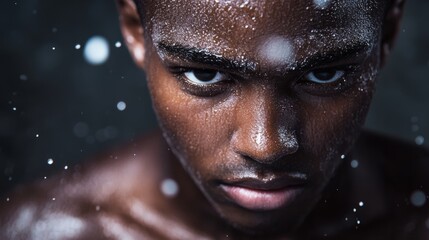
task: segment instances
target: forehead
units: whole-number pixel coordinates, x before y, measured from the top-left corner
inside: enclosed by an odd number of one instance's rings
[[[178,44],[207,50],[230,57],[235,57],[239,54],[244,55],[250,55],[256,52],[255,49],[266,48],[265,52],[276,51],[281,44],[284,54],[292,50],[296,52],[325,49],[327,51],[334,46],[338,48],[351,44],[372,46],[376,41],[380,29],[383,12],[384,1],[372,0],[158,0],[148,4],[147,12],[149,19],[148,25],[152,39],[155,44],[160,43]]]

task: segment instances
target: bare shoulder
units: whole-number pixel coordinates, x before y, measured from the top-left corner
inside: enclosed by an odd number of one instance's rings
[[[383,239],[429,239],[429,151],[426,147],[392,137],[387,137],[380,134],[368,132],[364,132],[357,145],[358,154],[357,159],[362,160],[362,165],[370,166],[366,169],[366,174],[361,174],[359,181],[363,182],[368,181],[367,186],[372,185],[379,185],[377,192],[371,192],[372,196],[376,196],[383,204],[386,210],[386,214],[367,226],[368,232],[379,232]],[[376,174],[370,175],[371,172]]]
[[[7,201],[0,201],[0,239],[104,239],[142,238],[144,232],[147,236],[151,234],[150,230],[142,231],[144,227],[137,219],[133,219],[132,214],[136,206],[147,209],[156,208],[157,196],[157,181],[163,174],[153,159],[160,154],[159,135],[153,135],[101,155],[85,163],[51,177],[46,180],[17,188],[8,195]]]
[[[366,131],[362,135],[357,144],[357,147],[360,155],[370,160],[376,166],[380,168],[380,172],[383,173],[386,180],[403,190],[408,189],[416,189],[429,190],[429,148],[407,141],[392,137],[387,137],[383,135]]]

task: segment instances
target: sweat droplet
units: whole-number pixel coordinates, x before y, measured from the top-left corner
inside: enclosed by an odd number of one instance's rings
[[[51,165],[55,162],[54,161],[52,158],[49,158],[47,161],[48,164]]]
[[[93,65],[99,65],[104,63],[107,59],[109,55],[109,45],[106,39],[102,37],[98,36],[93,36],[95,37],[92,37],[86,42],[84,50],[84,57],[87,62]]]
[[[417,190],[412,193],[410,198],[411,202],[414,206],[419,207],[423,206],[426,202],[426,197],[425,193],[419,190]]]
[[[175,181],[171,179],[165,179],[161,184],[161,190],[164,195],[168,197],[172,197],[176,196],[179,190],[178,186],[176,182],[177,181]]]
[[[126,108],[126,103],[122,101],[121,101],[117,103],[117,109],[120,111],[124,111]]]

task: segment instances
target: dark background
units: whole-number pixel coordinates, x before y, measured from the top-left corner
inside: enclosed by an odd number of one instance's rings
[[[5,0],[0,3],[1,50],[0,61],[1,70],[0,93],[0,195],[18,183],[43,178],[56,171],[69,169],[75,164],[109,147],[123,143],[143,134],[156,126],[144,78],[144,73],[136,68],[122,42],[114,0],[68,1],[47,0],[41,1],[36,0],[16,1]],[[421,144],[425,137],[429,137],[429,26],[429,0],[409,0],[405,16],[397,46],[387,66],[382,73],[378,88],[367,122],[367,128]],[[94,36],[102,36],[109,42],[110,55],[106,63],[96,66],[90,64],[83,58],[83,49],[87,40]],[[126,102],[126,110],[119,111],[116,104],[121,101]],[[122,43],[121,47],[114,46],[117,41]],[[74,49],[77,44],[82,45],[81,49]],[[53,159],[53,164],[48,164],[48,159]]]

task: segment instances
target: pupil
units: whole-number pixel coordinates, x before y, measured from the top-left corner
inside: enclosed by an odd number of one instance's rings
[[[335,76],[336,70],[324,70],[322,71],[316,71],[314,72],[314,76],[320,80],[325,81],[332,79]]]
[[[196,78],[201,81],[209,81],[213,80],[213,79],[217,74],[217,72],[216,71],[204,70],[194,70],[193,72]]]

